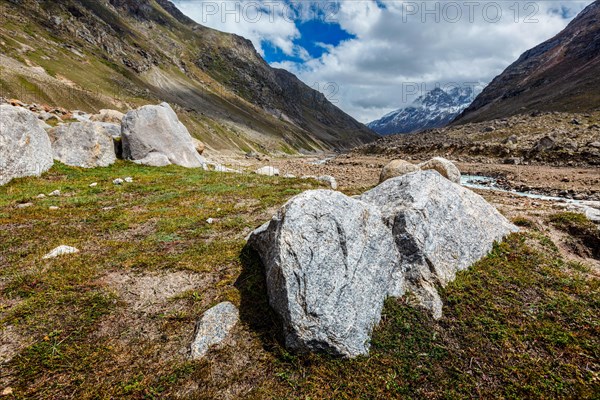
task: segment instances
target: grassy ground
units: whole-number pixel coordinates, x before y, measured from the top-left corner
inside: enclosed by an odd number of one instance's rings
[[[315,182],[207,172],[172,167],[156,169],[119,162],[113,167],[87,171],[58,165],[41,178],[20,179],[0,189],[0,290],[1,358],[8,361],[0,367],[0,393],[10,387],[14,398],[270,398],[282,399],[363,398],[598,398],[600,394],[600,328],[598,320],[600,301],[598,279],[585,265],[563,260],[555,244],[525,219],[519,222],[526,232],[512,236],[443,291],[445,317],[436,322],[412,306],[411,297],[387,301],[382,324],[375,330],[371,355],[353,360],[340,360],[321,355],[293,355],[280,346],[276,321],[267,304],[261,267],[256,255],[244,248],[246,234],[271,216],[276,208],[293,195],[317,186]],[[188,362],[185,352],[192,337],[196,318],[213,305],[228,299],[239,306],[242,320],[226,343],[199,362]],[[43,261],[42,255],[60,244],[78,247],[81,253]],[[577,217],[553,216],[553,224],[577,224]],[[112,179],[132,176],[135,182],[115,187]],[[62,191],[61,197],[34,198],[57,189]],[[33,202],[31,207],[19,209],[17,203]]]

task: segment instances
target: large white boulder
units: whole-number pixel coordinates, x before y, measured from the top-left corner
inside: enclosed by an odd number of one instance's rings
[[[286,347],[299,351],[323,351],[336,355],[350,357],[368,353],[371,332],[374,326],[379,323],[382,307],[391,281],[398,282],[403,276],[397,252],[390,229],[383,223],[378,207],[347,197],[341,193],[327,190],[305,192],[291,199],[270,222],[255,231],[249,238],[249,243],[259,254],[265,266],[269,300],[272,307],[283,321]]]
[[[75,123],[61,125],[48,131],[51,140],[54,159],[70,166],[86,168],[106,167],[115,163],[116,157],[115,147],[113,140],[114,128],[108,124],[89,122],[77,122]]]
[[[206,168],[205,160],[197,153],[192,137],[185,126],[181,123],[172,108],[166,102],[156,106],[150,105],[128,112],[122,120],[122,141],[124,158],[132,160],[143,160],[152,152],[163,154],[173,164],[190,168]]]
[[[39,176],[53,166],[52,150],[49,137],[40,124],[36,115],[24,108],[3,104],[0,107],[0,185],[4,185],[15,178],[30,176]]]
[[[436,287],[445,286],[455,279],[457,272],[466,269],[489,253],[495,241],[500,241],[510,233],[519,230],[479,195],[443,177],[436,171],[419,171],[388,180],[358,198],[379,208],[387,225],[392,229],[395,241],[406,275],[407,288],[415,293],[425,307],[429,308],[436,319],[442,316],[442,303]],[[390,295],[401,295],[391,290]]]

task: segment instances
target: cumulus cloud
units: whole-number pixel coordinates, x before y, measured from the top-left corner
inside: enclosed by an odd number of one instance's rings
[[[268,1],[253,2],[265,5],[260,12],[265,13],[259,22],[251,23],[233,18],[199,13],[199,4],[205,2],[180,0],[176,3],[184,12],[199,22],[217,29],[236,33],[251,39],[260,52],[264,45],[274,46],[287,55],[302,59],[273,62],[273,66],[288,69],[310,86],[322,90],[327,87],[326,95],[341,108],[362,122],[367,122],[408,104],[422,92],[451,83],[462,85],[486,84],[515,60],[526,50],[548,39],[562,30],[575,15],[592,1],[585,0],[497,2],[491,1],[465,1],[413,2],[409,1],[365,0],[335,2],[279,3],[279,7],[266,5]],[[317,45],[327,50],[314,59],[297,43],[303,33],[298,28],[301,22],[311,18],[320,18],[325,23],[335,24],[353,36],[333,46],[325,35]]]

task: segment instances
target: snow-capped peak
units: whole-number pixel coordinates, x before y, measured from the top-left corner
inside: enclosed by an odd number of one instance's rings
[[[376,132],[384,135],[398,133],[410,133],[443,126],[449,123],[471,103],[474,97],[474,90],[470,87],[456,87],[446,90],[438,87],[417,98],[412,104],[407,107],[389,113],[380,119],[366,125]]]

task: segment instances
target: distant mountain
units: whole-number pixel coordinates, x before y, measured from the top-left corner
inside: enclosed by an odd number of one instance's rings
[[[400,133],[409,133],[421,131],[428,129],[442,127],[448,124],[470,104],[473,99],[473,89],[470,87],[458,87],[447,91],[440,88],[435,89],[418,98],[408,107],[391,112],[380,119],[367,124],[368,127],[379,134],[386,135]]]
[[[102,108],[115,108],[123,111],[143,104],[169,102],[194,135],[215,150],[292,152],[346,149],[376,139],[377,135],[329,102],[324,95],[310,88],[289,72],[272,68],[262,59],[249,40],[199,25],[184,15],[169,0],[0,0],[0,71],[0,96],[19,99],[27,103],[37,103],[95,112]]]
[[[514,63],[492,81],[464,112],[456,119],[456,123],[477,122],[506,117],[527,112],[537,111],[585,112],[600,108],[600,0],[597,0],[585,9],[561,32],[551,39],[526,52]]]

